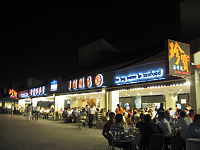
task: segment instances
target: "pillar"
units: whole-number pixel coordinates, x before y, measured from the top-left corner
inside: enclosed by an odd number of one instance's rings
[[[165,96],[165,108],[167,109],[171,107],[174,111],[175,110],[176,102],[178,99],[177,95],[179,94],[177,93],[172,92],[174,91],[170,91],[166,93]]]
[[[193,81],[195,81],[191,83],[195,83],[194,84],[193,88],[194,87],[192,90],[194,91],[192,91],[193,95],[191,103],[192,107],[195,109],[196,113],[200,113],[200,68],[195,68],[194,72],[194,76]],[[200,65],[200,51],[194,54],[194,64],[196,65]]]
[[[118,103],[119,105],[119,91],[111,91],[106,93],[109,95],[107,95],[108,101],[108,109],[112,111],[113,112],[115,112],[115,110],[117,106]]]
[[[135,107],[138,108],[142,108],[141,96],[136,96],[135,103]]]

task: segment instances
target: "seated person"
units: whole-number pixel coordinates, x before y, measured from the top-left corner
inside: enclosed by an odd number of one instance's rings
[[[193,123],[190,124],[187,129],[186,133],[186,137],[189,138],[200,138],[200,114],[196,114],[194,117]]]
[[[124,129],[122,125],[121,126],[123,119],[123,118],[122,114],[117,114],[115,117],[115,124],[111,126],[110,131],[115,137],[115,138],[119,140],[119,142],[117,142],[117,147],[120,147],[124,149],[122,150],[126,150],[130,149],[131,145],[131,143],[121,143],[120,141],[124,132]]]
[[[109,121],[105,124],[103,129],[102,134],[107,140],[108,138],[108,134],[112,125],[114,125],[115,113],[114,112],[110,112],[109,115]]]
[[[138,123],[136,123],[136,128],[141,128],[142,125],[144,121],[144,114],[142,112],[140,115],[140,119]]]
[[[113,133],[125,132],[124,131],[124,129],[121,124],[123,120],[123,118],[122,114],[117,114],[115,117],[115,123],[112,127],[111,125],[110,131]]]
[[[159,120],[158,126],[166,137],[171,135],[171,128],[169,123],[165,118],[165,112],[164,111],[160,111],[158,114],[158,122]]]
[[[156,124],[152,122],[151,117],[149,114],[145,114],[143,120],[144,118],[144,122],[141,124],[140,131],[141,135],[142,133],[141,145],[144,149],[149,147],[150,136],[153,134],[158,134],[158,130]]]
[[[179,114],[180,116],[177,122],[173,127],[174,128],[179,128],[180,135],[184,140],[186,137],[186,130],[189,125],[193,122],[192,119],[191,119],[187,117],[186,116],[186,112],[182,110],[182,112],[181,110]]]

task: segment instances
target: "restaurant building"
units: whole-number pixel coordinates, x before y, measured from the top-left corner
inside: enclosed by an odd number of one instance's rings
[[[192,101],[194,108],[198,114],[199,112],[200,114],[200,51],[199,51],[195,53],[194,56],[194,72],[192,78],[192,97],[193,101]]]
[[[44,86],[47,91],[45,93],[42,86],[37,89],[31,89],[28,93],[34,106],[40,101],[54,101],[55,111],[58,111],[67,107],[84,107],[87,105],[93,105],[99,108],[105,108],[105,110],[115,110],[118,103],[123,106],[128,105],[138,108],[143,108],[147,107],[154,108],[159,105],[160,102],[164,102],[166,108],[175,108],[176,104],[180,108],[186,108],[187,105],[191,103],[190,84],[191,84],[190,79],[191,74],[190,69],[190,50],[189,45],[171,40],[168,40],[166,50],[158,54],[134,63],[128,66],[117,69],[112,69],[109,71],[94,73],[88,73],[84,75],[75,77],[75,78],[61,82],[57,80],[52,81],[50,85]]]

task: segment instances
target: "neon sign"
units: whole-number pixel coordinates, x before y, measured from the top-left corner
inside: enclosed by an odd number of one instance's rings
[[[29,96],[28,90],[24,91],[20,91],[18,95],[19,97],[20,98],[28,98]]]
[[[45,92],[45,86],[42,86],[42,87],[30,89],[29,91],[29,95],[32,96],[39,96],[46,95]]]
[[[77,79],[76,79],[72,81],[72,87],[73,89],[77,89]]]
[[[179,42],[171,40],[168,40],[168,50],[169,68],[169,74],[179,76],[189,76],[191,75],[190,68],[190,48],[188,44],[186,44]]]
[[[150,70],[146,72],[142,73],[141,72],[139,73],[132,73],[128,75],[124,75],[118,76],[115,77],[115,84],[126,84],[140,82],[146,81],[150,81],[163,77],[164,73],[164,70],[162,69],[159,69],[155,70]]]
[[[78,88],[81,89],[85,88],[84,78],[80,78],[78,81]]]
[[[17,93],[14,89],[10,89],[9,92],[10,97],[13,98],[17,98],[18,92]]]
[[[92,87],[92,77],[90,76],[89,75],[86,79],[86,85],[88,88]]]
[[[83,90],[92,88],[101,87],[103,84],[103,75],[101,74],[99,74],[94,77],[92,76],[82,77],[78,79],[70,80],[68,82],[68,90]]]
[[[103,82],[103,78],[102,74],[99,74],[95,76],[95,85],[98,87],[102,86]]]
[[[53,91],[57,91],[58,81],[59,80],[55,80],[51,82],[51,89],[49,90]]]

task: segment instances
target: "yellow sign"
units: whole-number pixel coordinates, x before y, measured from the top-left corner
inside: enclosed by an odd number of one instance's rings
[[[191,75],[190,70],[190,49],[188,44],[186,44],[179,42],[171,40],[168,40],[168,46],[169,64],[169,74],[174,75],[182,76],[185,75]]]
[[[10,97],[13,98],[17,98],[18,92],[17,93],[14,89],[10,89],[9,92]]]

